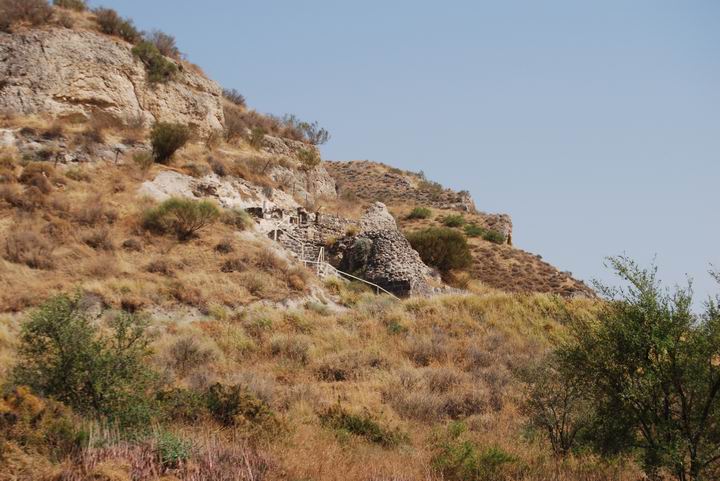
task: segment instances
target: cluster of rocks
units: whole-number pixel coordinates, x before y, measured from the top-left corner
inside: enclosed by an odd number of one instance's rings
[[[223,129],[222,89],[218,85],[187,64],[177,61],[179,71],[175,81],[164,83],[149,83],[143,63],[132,54],[132,46],[120,39],[95,32],[50,27],[16,32],[12,34],[0,33],[0,110],[26,114],[48,114],[62,118],[87,117],[98,111],[124,122],[132,121],[148,125],[157,120],[188,124],[201,133]]]
[[[120,161],[128,151],[142,149],[150,149],[143,143],[119,143],[109,144],[87,140],[71,139],[64,135],[50,135],[31,128],[23,128],[21,129],[0,129],[0,148],[16,149],[21,158],[28,160],[47,161],[63,164],[93,162],[98,160],[116,162]]]

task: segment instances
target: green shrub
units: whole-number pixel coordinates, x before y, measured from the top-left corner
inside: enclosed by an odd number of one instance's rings
[[[346,411],[339,405],[335,405],[320,415],[321,422],[324,426],[346,433],[364,438],[369,441],[387,447],[393,447],[406,441],[407,437],[402,433],[397,430],[386,429],[373,419],[367,411],[360,415],[350,413]]]
[[[300,163],[300,169],[306,172],[312,171],[314,169],[321,163],[321,157],[315,149],[300,149],[297,153],[297,157]]]
[[[162,164],[167,164],[175,153],[186,144],[190,137],[190,131],[188,127],[182,124],[162,122],[157,122],[153,127],[151,134],[151,142],[155,161]]]
[[[442,473],[444,479],[451,481],[498,481],[509,478],[505,468],[516,462],[516,458],[497,447],[490,447],[483,450],[471,441],[461,439],[466,429],[464,424],[457,422],[450,425],[447,433],[438,444],[438,451],[432,460],[433,467]]]
[[[192,444],[187,441],[168,431],[161,431],[156,438],[156,448],[158,457],[163,468],[168,469],[175,469],[182,463],[190,458]]]
[[[253,220],[246,210],[239,208],[233,208],[229,209],[225,209],[221,216],[221,221],[225,224],[233,227],[241,231],[251,228],[254,224]]]
[[[465,225],[464,229],[465,233],[468,237],[480,237],[484,235],[486,231],[486,229],[473,223]]]
[[[181,198],[170,198],[157,206],[146,211],[143,217],[143,225],[146,229],[159,234],[174,233],[179,240],[186,240],[190,238],[203,228],[215,222],[221,214],[215,204],[209,201],[198,201]]]
[[[31,315],[29,320],[22,327],[18,364],[14,371],[14,382],[29,386],[42,395],[61,401],[79,412],[105,418],[122,425],[134,425],[147,422],[152,417],[152,406],[148,401],[147,391],[151,386],[154,374],[149,367],[149,348],[150,340],[145,331],[147,324],[135,316],[125,313],[119,313],[113,316],[106,326],[100,326],[88,319],[81,307],[80,296],[59,295],[50,299]]]
[[[141,38],[141,33],[136,28],[131,19],[123,19],[115,10],[107,8],[98,8],[93,11],[95,15],[100,31],[106,34],[119,37],[130,43],[137,43]]]
[[[507,240],[505,235],[501,232],[490,229],[484,228],[475,224],[467,224],[464,229],[465,233],[468,237],[482,237],[484,240],[498,244],[504,244]]]
[[[504,244],[507,240],[505,235],[499,231],[491,230],[487,230],[481,237],[485,240],[497,244]]]
[[[432,212],[429,208],[423,207],[416,207],[408,214],[407,219],[426,219],[431,218]]]
[[[53,4],[56,6],[77,11],[85,11],[87,8],[87,4],[86,0],[53,0]]]
[[[466,221],[463,215],[457,214],[452,214],[444,217],[442,221],[443,225],[447,227],[460,227],[465,225]]]
[[[472,260],[471,254],[465,237],[459,232],[452,229],[444,228],[430,228],[419,231],[408,233],[407,238],[411,245],[420,255],[423,261],[428,265],[435,267],[442,272],[446,273],[454,269],[461,269],[467,267],[471,264]]]
[[[168,60],[155,44],[150,41],[142,41],[132,48],[133,55],[137,56],[143,62],[148,76],[148,80],[152,83],[167,82],[174,78],[178,70],[176,65],[172,61]]]
[[[588,444],[601,453],[625,453],[637,455],[648,479],[661,479],[663,470],[678,480],[717,479],[720,462],[717,452],[720,436],[720,297],[708,298],[702,308],[694,303],[692,285],[670,289],[660,285],[656,268],[644,269],[626,257],[607,259],[625,285],[619,287],[595,286],[607,299],[597,317],[590,322],[578,319],[572,325],[569,336],[559,347],[555,356],[549,358],[551,369],[557,372],[562,383],[574,387],[576,400],[572,405],[563,403],[565,408],[572,407],[575,417],[588,407],[595,422],[585,427]],[[720,283],[720,272],[712,275]]]
[[[36,26],[42,25],[48,23],[52,17],[53,12],[51,7],[46,0],[2,0],[0,3],[0,31],[8,31],[12,24],[19,22],[24,22]]]

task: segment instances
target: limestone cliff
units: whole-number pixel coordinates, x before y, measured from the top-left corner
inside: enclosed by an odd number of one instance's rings
[[[0,33],[0,110],[26,114],[49,114],[59,117],[87,116],[99,110],[121,121],[140,119],[147,125],[156,120],[181,122],[203,132],[222,128],[224,120],[221,98],[222,90],[217,84],[183,63],[178,62],[179,73],[176,80],[165,83],[149,83],[142,63],[133,56],[130,43],[96,32],[56,28],[18,31],[12,34]]]

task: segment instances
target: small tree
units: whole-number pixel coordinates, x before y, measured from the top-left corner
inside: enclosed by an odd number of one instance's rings
[[[628,258],[610,258],[611,266],[630,287],[623,289],[598,288],[610,300],[596,322],[579,322],[574,325],[572,340],[558,351],[560,370],[580,387],[583,397],[591,404],[602,430],[590,430],[591,439],[599,446],[615,451],[641,451],[643,467],[650,478],[658,479],[662,470],[672,472],[679,481],[694,481],[717,478],[720,473],[720,312],[719,299],[706,304],[705,312],[699,315],[692,312],[692,293],[690,288],[677,288],[672,292],[662,289],[656,278],[656,269],[643,270]]]
[[[555,362],[549,360],[544,364],[529,368],[521,372],[521,377],[526,384],[526,396],[523,405],[523,410],[529,419],[530,425],[545,432],[551,444],[554,454],[558,456],[565,456],[570,453],[575,444],[577,437],[589,427],[592,421],[591,411],[583,395],[581,387],[573,377],[559,371]]]
[[[151,134],[151,142],[155,161],[162,164],[167,164],[175,153],[186,144],[190,137],[190,131],[188,127],[182,124],[162,122],[158,122],[153,127]]]
[[[184,241],[196,235],[198,231],[215,222],[220,216],[220,211],[215,204],[209,201],[198,201],[181,198],[171,198],[144,213],[143,224],[146,229],[159,233],[174,233],[180,241]]]
[[[124,424],[147,421],[149,414],[147,390],[152,380],[152,372],[147,365],[149,354],[149,339],[145,334],[146,325],[141,319],[126,313],[119,313],[112,317],[106,326],[99,326],[88,319],[80,305],[80,296],[59,295],[50,299],[31,315],[29,320],[23,325],[19,350],[20,360],[13,373],[16,383],[27,385],[42,394],[67,404],[80,412],[106,418]]]
[[[423,261],[428,265],[435,267],[445,274],[454,269],[461,269],[467,267],[471,264],[472,260],[471,254],[465,237],[459,232],[455,230],[447,228],[430,228],[419,231],[408,233],[407,238],[411,245],[420,255]]]

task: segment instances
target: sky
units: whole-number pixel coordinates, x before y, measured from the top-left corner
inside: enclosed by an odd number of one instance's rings
[[[90,4],[113,7],[143,30],[159,29],[175,36],[182,52],[222,86],[239,90],[255,110],[277,114],[292,113],[325,126],[333,136],[322,149],[325,160],[370,159],[424,174],[450,188],[469,190],[481,211],[510,213],[514,224],[514,244],[585,280],[614,281],[603,262],[607,256],[625,254],[645,265],[655,261],[666,284],[684,284],[691,277],[699,300],[720,291],[707,273],[712,263],[720,269],[720,4],[717,0],[448,0],[443,2],[418,0],[304,0],[233,1],[229,0],[106,0]]]

